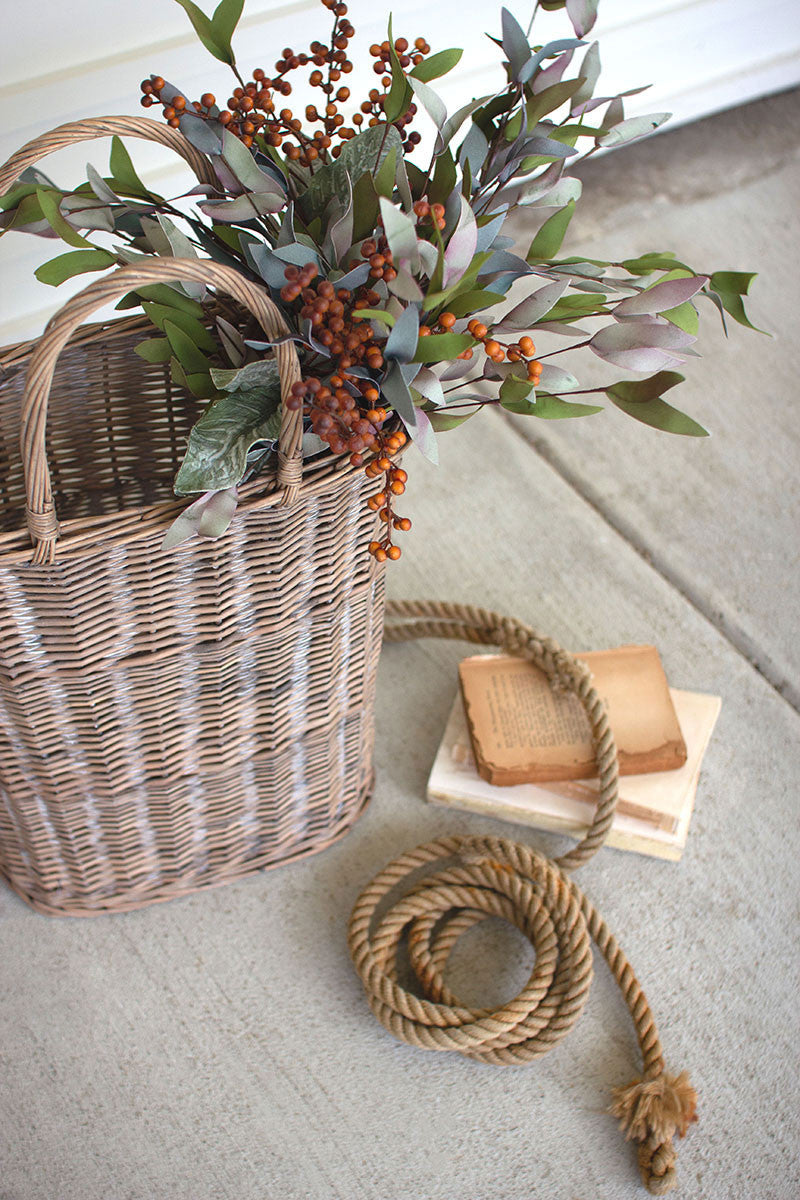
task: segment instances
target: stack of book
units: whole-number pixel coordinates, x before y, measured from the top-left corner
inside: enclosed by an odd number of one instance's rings
[[[457,696],[428,783],[428,801],[551,831],[580,835],[590,826],[599,788],[587,718],[575,695],[554,692],[543,674],[528,661],[501,655],[475,655],[460,665],[461,695]],[[719,697],[669,688],[656,649],[650,646],[632,646],[580,655],[592,669],[595,685],[606,703],[619,754],[620,772],[619,802],[608,840],[609,846],[678,861],[686,842],[703,758],[722,704]]]

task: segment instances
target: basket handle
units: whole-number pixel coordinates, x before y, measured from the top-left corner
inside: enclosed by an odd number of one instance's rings
[[[281,313],[263,288],[251,282],[230,266],[200,259],[163,259],[122,267],[95,281],[74,296],[51,318],[31,355],[25,386],[20,444],[26,484],[26,518],[34,549],[33,564],[53,563],[59,528],[53,499],[45,442],[48,400],[57,359],[73,332],[97,309],[142,286],[186,280],[218,287],[247,308],[259,322],[271,342],[290,333]],[[278,448],[278,485],[284,489],[283,504],[293,503],[302,480],[302,409],[291,410],[284,404],[293,383],[300,379],[300,365],[294,341],[288,340],[275,347],[283,403]]]
[[[23,171],[47,155],[70,145],[102,137],[127,136],[159,143],[173,150],[186,161],[200,182],[219,187],[219,183],[208,158],[198,151],[180,131],[150,118],[138,116],[110,116],[69,122],[28,142],[11,156],[0,168],[0,195],[7,193]]]

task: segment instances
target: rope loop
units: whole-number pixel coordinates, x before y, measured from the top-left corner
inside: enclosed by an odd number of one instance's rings
[[[392,860],[360,893],[350,918],[347,944],[372,1012],[390,1033],[411,1045],[500,1065],[520,1065],[548,1052],[570,1031],[587,1001],[592,977],[592,940],[605,959],[627,1005],[635,1027],[643,1064],[642,1077],[615,1091],[611,1110],[627,1136],[637,1142],[642,1180],[652,1195],[663,1195],[676,1184],[674,1137],[683,1136],[696,1115],[696,1094],[686,1074],[668,1075],[652,1011],[630,964],[604,920],[567,872],[590,858],[604,842],[617,804],[617,753],[605,706],[593,685],[588,668],[552,641],[517,621],[483,609],[451,604],[400,601],[387,605],[386,641],[404,641],[419,637],[444,637],[497,646],[528,658],[546,672],[553,686],[572,690],[581,700],[591,727],[601,784],[594,822],[575,849],[553,861],[532,848],[504,838],[490,836],[444,837],[425,844]],[[445,981],[446,964],[459,936],[489,916],[499,917],[518,927],[532,944],[536,959],[529,979],[517,996],[493,1011],[464,1005]],[[403,985],[398,966],[403,952],[411,967],[414,982]]]

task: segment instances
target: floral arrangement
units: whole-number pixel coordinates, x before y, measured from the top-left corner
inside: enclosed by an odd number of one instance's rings
[[[603,405],[576,399],[592,393],[656,429],[697,437],[706,431],[662,397],[684,378],[675,371],[696,339],[700,301],[748,326],[743,300],[754,275],[730,271],[698,272],[665,251],[619,262],[559,256],[582,186],[566,165],[644,136],[667,120],[667,113],[625,118],[623,95],[595,97],[600,65],[597,44],[585,41],[597,16],[598,0],[542,0],[533,9],[566,9],[574,35],[540,46],[505,8],[497,44],[505,62],[506,86],[449,114],[431,83],[455,67],[462,53],[393,35],[370,47],[376,84],[356,106],[347,85],[353,29],[345,2],[320,0],[332,19],[330,34],[301,53],[287,47],[269,73],[258,67],[244,80],[231,43],[245,0],[222,0],[210,18],[190,0],[180,0],[206,50],[231,69],[236,83],[223,106],[210,91],[195,101],[157,74],[141,83],[143,107],[154,108],[210,162],[216,182],[167,201],[144,187],[121,140],[114,138],[108,177],[89,167],[87,180],[71,193],[33,169],[1,201],[0,226],[62,239],[74,248],[38,268],[38,279],[54,285],[74,276],[148,256],[211,257],[269,288],[297,344],[303,376],[286,402],[304,413],[304,454],[341,454],[380,483],[368,503],[380,516],[382,533],[368,548],[378,561],[401,557],[392,537],[412,524],[393,507],[408,480],[396,457],[409,439],[436,461],[436,433],[455,427],[489,404],[542,419],[580,418],[600,412]],[[238,486],[269,466],[280,422],[280,388],[271,344],[250,335],[236,313],[195,284],[147,288],[122,300],[120,308],[141,307],[157,329],[136,350],[148,363],[168,363],[175,381],[209,403],[191,434],[175,484],[177,495],[201,495],[166,537],[170,546],[195,532],[219,537],[234,513]],[[642,376],[587,389],[560,364],[560,356],[585,345],[608,364]],[[509,214],[524,208],[538,228],[523,258],[502,230]],[[298,71],[319,99],[296,114],[288,102]],[[529,294],[508,311],[503,306],[512,283],[529,279]],[[423,122],[435,138],[433,152],[420,158]],[[539,354],[532,336],[554,339],[553,348]],[[86,234],[112,235],[98,246]]]

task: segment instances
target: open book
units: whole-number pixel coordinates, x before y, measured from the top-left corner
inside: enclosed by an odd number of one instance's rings
[[[461,697],[457,695],[428,783],[427,798],[431,802],[546,830],[581,835],[589,826],[600,783],[595,779],[503,786],[491,785],[477,771]],[[620,800],[608,838],[608,845],[666,859],[678,860],[685,845],[696,794],[702,760],[722,705],[719,697],[673,689],[669,689],[686,746],[687,758],[682,767],[664,772],[620,777]]]

